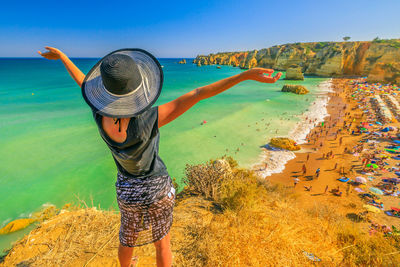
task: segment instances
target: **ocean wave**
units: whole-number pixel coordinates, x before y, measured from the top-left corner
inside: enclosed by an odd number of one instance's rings
[[[306,143],[306,138],[312,129],[320,123],[328,116],[327,106],[329,101],[329,97],[328,93],[333,91],[331,79],[321,82],[318,86],[318,90],[316,99],[304,113],[300,116],[300,120],[289,133],[288,137],[300,144]],[[296,157],[294,152],[288,151],[273,151],[264,149],[260,156],[259,161],[252,166],[252,169],[262,177],[265,178],[275,173],[279,173],[283,171],[287,162]]]
[[[295,141],[299,144],[306,143],[306,138],[312,129],[324,120],[329,114],[327,110],[327,106],[330,98],[328,93],[332,91],[331,79],[323,82],[318,85],[319,89],[315,100],[310,106],[306,112],[300,116],[300,120],[289,134],[289,138],[293,139]]]

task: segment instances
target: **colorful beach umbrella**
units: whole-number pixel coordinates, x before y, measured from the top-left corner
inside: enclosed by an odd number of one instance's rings
[[[359,176],[355,178],[355,181],[362,184],[366,184],[367,182],[367,180],[363,177]]]
[[[368,189],[373,193],[380,195],[383,195],[384,194],[383,191],[378,188],[374,187],[372,187]]]
[[[363,192],[364,192],[364,190],[360,188],[358,188],[358,187],[354,189],[355,191],[360,193]]]
[[[366,165],[368,166],[366,167],[374,168],[375,169],[380,167],[376,164],[372,164],[370,163]]]
[[[363,205],[363,206],[366,210],[370,212],[379,213],[381,210],[378,208],[374,206],[370,205]]]

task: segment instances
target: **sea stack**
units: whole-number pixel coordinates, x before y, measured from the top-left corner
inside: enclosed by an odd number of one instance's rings
[[[186,60],[184,59],[183,59],[177,63],[181,64],[186,64]]]
[[[300,66],[296,65],[291,65],[286,71],[286,80],[304,80],[304,77]]]
[[[274,147],[283,149],[291,151],[297,151],[301,149],[301,147],[294,141],[288,138],[278,137],[277,138],[273,138],[271,139],[269,144]]]
[[[309,90],[305,87],[301,85],[293,85],[285,84],[282,89],[281,91],[284,92],[289,92],[297,94],[302,95],[309,93]]]

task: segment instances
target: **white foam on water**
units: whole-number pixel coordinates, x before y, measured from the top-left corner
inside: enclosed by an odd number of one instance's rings
[[[327,110],[327,106],[330,98],[329,99],[328,93],[332,91],[331,79],[327,81],[323,82],[318,85],[319,89],[318,90],[317,97],[305,113],[300,116],[300,120],[292,130],[289,134],[289,138],[293,139],[295,141],[299,144],[306,143],[306,138],[312,129],[324,120],[329,114]]]
[[[7,218],[7,219],[3,221],[0,225],[0,228],[4,227],[6,225],[13,220],[11,219],[13,218]]]
[[[33,214],[33,212],[29,213],[23,213],[19,214],[16,218],[8,218],[2,222],[0,224],[0,228],[3,227],[10,222],[17,219],[26,218],[31,218]],[[46,208],[52,206],[56,206],[53,204],[48,202],[43,204],[42,203],[42,208]]]
[[[288,137],[300,144],[306,143],[306,138],[312,129],[320,123],[328,116],[327,106],[329,101],[329,97],[328,93],[333,91],[332,88],[331,78],[329,80],[322,82],[318,85],[318,90],[316,99],[310,106],[305,113],[300,116],[301,119],[289,133]],[[294,152],[288,151],[272,151],[264,149],[260,156],[259,161],[252,166],[252,169],[264,178],[269,176],[275,173],[279,173],[283,171],[287,162],[296,157]],[[265,168],[265,164],[267,164],[267,168]]]

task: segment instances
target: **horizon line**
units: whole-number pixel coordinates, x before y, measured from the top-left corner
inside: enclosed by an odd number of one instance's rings
[[[36,57],[0,57],[0,59],[41,59],[44,57],[40,57],[34,56]],[[197,57],[155,57],[158,59],[194,59]],[[100,59],[103,57],[68,57],[71,59]]]

